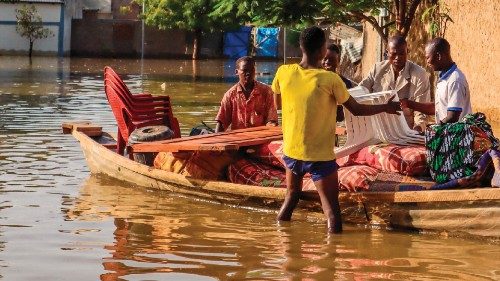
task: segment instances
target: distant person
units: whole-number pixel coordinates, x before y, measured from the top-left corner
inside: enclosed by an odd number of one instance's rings
[[[278,118],[273,96],[273,92],[269,86],[255,80],[255,60],[249,56],[240,57],[236,62],[236,68],[235,72],[239,79],[238,83],[231,87],[224,95],[222,99],[220,108],[216,118],[217,124],[215,131],[220,132],[230,129],[232,130],[267,125],[277,126],[278,122]]]
[[[371,115],[384,112],[395,114],[400,110],[399,103],[393,102],[391,98],[387,104],[373,105],[358,104],[349,94],[344,83],[337,74],[323,69],[322,62],[326,52],[326,37],[322,29],[318,27],[311,27],[302,31],[299,42],[302,53],[302,59],[300,63],[280,66],[271,86],[282,102],[283,156],[286,166],[286,179],[287,191],[284,202],[278,214],[277,219],[283,221],[291,220],[292,213],[299,201],[303,178],[306,173],[310,174],[319,194],[323,211],[327,219],[328,232],[337,233],[342,232],[342,223],[338,197],[339,187],[337,170],[338,166],[335,160],[334,145],[334,134],[336,126],[336,114],[337,104],[342,104],[355,115]]]
[[[324,69],[338,74],[342,80],[345,84],[347,89],[354,87],[354,85],[352,81],[346,78],[338,73],[338,68],[340,64],[341,52],[340,48],[336,45],[335,44],[332,44],[328,45],[327,50],[325,56],[322,60],[322,64]]]
[[[461,71],[451,57],[450,46],[447,40],[443,38],[436,38],[427,43],[425,50],[425,54],[427,63],[434,71],[440,71],[435,91],[435,103],[425,103],[409,100],[402,100],[401,105],[416,111],[422,112],[429,115],[435,114],[437,124],[453,123],[458,121],[467,114],[472,113],[469,88],[465,75]]]
[[[398,94],[399,99],[406,99],[418,102],[430,102],[430,85],[428,76],[425,69],[407,59],[408,50],[406,40],[400,35],[388,38],[387,51],[388,59],[378,63],[377,62],[366,78],[359,83],[360,86],[364,86],[371,92],[377,92],[391,90],[396,90]],[[403,108],[403,113],[409,127],[422,133],[425,129],[427,124],[427,116],[420,112],[415,113],[411,108]]]
[[[340,63],[341,53],[340,48],[334,44],[330,44],[327,48],[326,54],[322,61],[323,68],[326,70],[331,71],[338,74],[345,84],[348,90],[354,86],[352,81],[337,73],[337,70]],[[344,121],[345,118],[342,105],[338,105],[337,108],[337,119],[336,117],[337,122]]]

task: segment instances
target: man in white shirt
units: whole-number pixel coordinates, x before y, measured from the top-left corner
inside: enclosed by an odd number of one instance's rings
[[[457,122],[464,116],[472,112],[470,101],[470,96],[469,87],[465,76],[458,68],[451,57],[450,46],[446,39],[438,37],[430,41],[427,45],[425,51],[427,64],[435,71],[440,71],[436,87],[435,96],[435,103],[421,103],[406,99],[401,100],[402,107],[406,107],[429,115],[435,114],[436,118],[436,123],[440,124]]]

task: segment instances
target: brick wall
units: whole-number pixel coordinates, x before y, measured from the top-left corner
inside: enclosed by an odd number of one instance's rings
[[[116,20],[106,19],[84,18],[84,19],[72,21],[71,55],[76,56],[128,57],[140,57],[141,53],[141,21],[135,20]],[[146,57],[185,58],[191,58],[192,42],[189,38],[188,32],[176,29],[166,30],[160,30],[154,27],[145,26],[145,46],[144,48]],[[222,50],[222,33],[215,32],[206,35],[202,37],[201,44],[202,55],[205,57],[220,57]]]

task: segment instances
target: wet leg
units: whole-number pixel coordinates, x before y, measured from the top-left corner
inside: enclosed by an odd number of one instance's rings
[[[338,233],[342,232],[342,224],[341,213],[339,203],[339,191],[338,174],[336,170],[329,175],[319,180],[314,182],[315,185],[319,194],[323,211],[327,219],[328,232],[333,233]]]
[[[290,221],[294,209],[299,201],[302,188],[302,182],[303,176],[296,175],[288,168],[286,168],[286,181],[287,191],[284,202],[281,207],[277,216],[277,220],[284,221]]]

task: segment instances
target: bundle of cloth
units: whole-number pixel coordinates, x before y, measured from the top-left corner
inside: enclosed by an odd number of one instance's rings
[[[440,125],[433,125],[428,127],[425,133],[427,156],[427,162],[432,179],[437,183],[430,189],[440,189],[463,188],[481,186],[487,186],[500,187],[500,172],[499,157],[500,153],[498,150],[499,141],[493,134],[491,127],[486,120],[486,116],[482,113],[467,114],[460,122]]]

